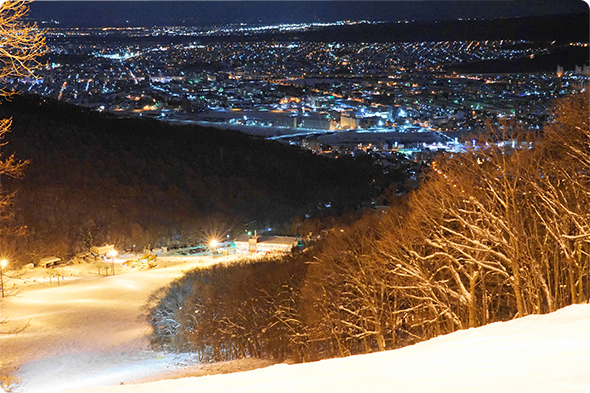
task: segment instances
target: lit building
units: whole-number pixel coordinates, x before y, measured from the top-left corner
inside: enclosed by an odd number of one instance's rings
[[[356,117],[353,113],[343,113],[341,117],[341,128],[344,129],[355,129],[359,127],[359,123],[357,118]]]
[[[561,78],[563,76],[564,72],[564,67],[559,65],[558,64],[556,74],[558,78]]]
[[[114,251],[114,245],[105,245],[103,246],[94,246],[90,248],[90,252],[95,255],[98,256],[105,256],[109,255],[110,252]]]
[[[237,237],[234,241],[237,253],[242,252],[249,252],[253,253],[258,252],[264,253],[283,252],[290,252],[294,246],[296,246],[298,242],[298,238],[285,236],[254,236],[242,235]]]

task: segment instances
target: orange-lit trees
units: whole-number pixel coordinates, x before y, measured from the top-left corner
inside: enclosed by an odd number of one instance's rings
[[[8,0],[0,3],[0,96],[8,96],[13,93],[8,86],[8,81],[20,78],[33,76],[33,71],[40,66],[39,58],[45,51],[45,39],[41,31],[33,24],[27,24],[22,20],[28,11],[28,1],[18,0]],[[15,177],[22,176],[26,161],[19,160],[13,155],[4,158],[0,152],[0,180],[2,176]],[[7,194],[2,190],[0,181],[0,217],[7,218],[7,209],[11,200],[11,194]],[[0,148],[6,142],[2,142],[6,134],[10,131],[12,122],[10,118],[0,119]],[[6,240],[5,232],[1,239]]]
[[[33,77],[33,71],[40,66],[39,57],[45,53],[45,39],[41,31],[33,24],[24,23],[23,18],[28,12],[28,1],[18,0],[8,0],[0,3],[0,96],[8,96],[14,93],[7,85],[10,80],[27,77]],[[0,157],[0,175],[5,175],[13,177],[21,175],[25,163],[17,160],[13,155],[7,158]],[[0,119],[0,141],[10,131],[11,119]]]
[[[555,121],[545,129],[543,143],[539,146],[538,153],[541,162],[538,180],[531,184],[534,200],[533,209],[537,219],[541,224],[540,236],[536,238],[538,242],[539,257],[546,275],[551,295],[554,299],[553,310],[578,301],[590,301],[590,131],[589,120],[590,106],[588,94],[578,94],[558,101],[554,110]]]
[[[38,60],[40,56],[44,54],[46,49],[44,36],[35,24],[26,24],[23,20],[28,11],[28,4],[31,2],[24,0],[7,0],[0,3],[0,81],[4,84],[0,86],[0,94],[4,96],[13,93],[5,86],[6,80],[14,78],[33,77],[33,73],[41,64]]]
[[[395,346],[414,339],[424,339],[460,329],[531,314],[550,312],[567,305],[590,298],[590,133],[588,125],[588,96],[579,94],[557,102],[554,120],[546,126],[543,136],[531,142],[505,135],[492,135],[468,152],[438,157],[431,172],[420,188],[410,195],[405,209],[389,209],[370,236],[361,236],[365,224],[358,223],[338,246],[325,251],[316,264],[323,267],[326,277],[318,282],[317,298],[323,309],[325,332],[318,336],[327,338],[329,328],[339,343],[353,342],[355,335],[373,339],[385,332],[389,345]],[[348,344],[343,354],[359,352]],[[374,340],[371,349],[382,349]],[[368,310],[380,310],[371,315]],[[311,266],[310,273],[319,269]]]
[[[33,76],[33,71],[40,66],[38,59],[45,51],[45,38],[35,25],[28,25],[23,22],[23,18],[28,11],[28,1],[13,1],[9,0],[0,3],[0,96],[8,96],[13,93],[7,86],[8,82],[14,79]],[[5,158],[0,155],[0,175],[15,177],[22,175],[22,169],[27,163],[16,159],[14,155]],[[0,119],[0,141],[11,128],[11,119]],[[9,200],[4,194],[0,204],[3,211]]]
[[[389,267],[392,277],[390,284],[396,286],[411,312],[406,318],[427,337],[442,332],[528,314],[550,312],[566,305],[589,299],[590,293],[590,180],[590,133],[588,125],[588,96],[578,95],[558,101],[555,112],[555,120],[546,126],[543,137],[532,144],[512,142],[506,144],[494,143],[507,137],[490,139],[469,152],[438,158],[429,179],[410,197],[408,214],[397,224],[384,224],[376,252]]]
[[[393,284],[385,263],[375,255],[378,245],[379,230],[383,215],[383,211],[376,211],[363,217],[356,222],[345,227],[337,227],[329,232],[316,248],[316,256],[309,263],[305,286],[302,291],[302,314],[308,329],[310,353],[317,357],[345,356],[393,348],[398,345],[396,331],[402,322],[396,311],[400,306],[397,302],[398,287]]]

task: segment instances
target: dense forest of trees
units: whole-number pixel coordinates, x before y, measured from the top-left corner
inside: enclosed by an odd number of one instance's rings
[[[299,359],[304,359],[305,340],[300,340],[298,335],[304,332],[297,313],[300,287],[307,268],[304,258],[267,257],[254,263],[247,259],[231,265],[215,265],[209,268],[198,268],[189,272],[166,288],[161,288],[152,295],[147,307],[151,314],[149,319],[154,328],[153,342],[156,346],[196,352],[202,361],[221,361],[247,357],[261,357],[278,360],[293,356]]]
[[[19,249],[20,262],[34,262],[40,256],[55,255],[66,258],[88,246],[89,239],[97,245],[113,243],[120,249],[136,247],[192,243],[197,241],[203,230],[239,228],[245,223],[255,221],[259,227],[274,227],[283,233],[289,232],[291,220],[298,216],[338,213],[356,209],[374,198],[393,182],[404,182],[403,171],[390,171],[388,175],[368,157],[346,157],[335,160],[315,155],[308,151],[234,131],[194,126],[175,126],[149,119],[123,119],[36,96],[16,96],[0,105],[0,117],[12,117],[13,132],[9,134],[3,152],[29,161],[24,178],[12,181],[4,177],[1,185],[8,190],[16,192],[11,226],[22,228],[15,236],[3,238],[2,250]]]
[[[586,93],[563,99],[557,102],[552,120],[535,140],[503,145],[492,143],[508,135],[494,135],[466,153],[438,156],[421,187],[385,209],[370,212],[350,225],[335,227],[312,248],[288,257],[191,272],[168,288],[153,294],[146,316],[153,327],[153,344],[171,349],[196,351],[205,360],[225,360],[248,356],[303,361],[390,349],[457,330],[534,314],[547,313],[570,304],[590,301],[590,151],[589,100]]]

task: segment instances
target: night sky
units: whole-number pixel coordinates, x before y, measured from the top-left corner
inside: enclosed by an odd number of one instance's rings
[[[461,18],[486,18],[513,17],[588,12],[588,4],[582,0],[521,0],[487,1],[472,0],[458,1],[432,1],[407,0],[403,1],[36,1],[31,4],[30,16],[39,22],[52,20],[59,21],[62,27],[118,26],[191,25],[211,25],[238,22],[271,24],[272,23],[329,22],[341,20],[359,20],[364,19],[386,21],[409,20],[445,20]]]

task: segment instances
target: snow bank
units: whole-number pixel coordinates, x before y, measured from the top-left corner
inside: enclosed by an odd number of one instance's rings
[[[68,393],[161,393],[197,392],[202,393],[222,392],[226,393],[327,392],[349,393],[421,392],[590,392],[590,304],[571,306],[547,315],[526,317],[508,322],[491,324],[480,328],[461,331],[397,350],[296,365],[277,365],[262,369],[231,374],[161,381],[144,384],[111,386],[69,390]]]

